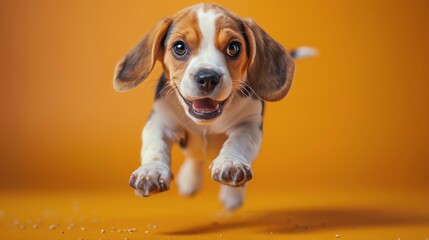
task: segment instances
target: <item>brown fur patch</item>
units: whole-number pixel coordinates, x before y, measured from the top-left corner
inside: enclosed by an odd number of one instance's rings
[[[245,33],[248,39],[250,49],[249,47],[250,63],[248,73],[248,78],[249,84],[257,95],[261,98],[268,101],[277,101],[286,96],[291,86],[294,73],[294,63],[293,59],[286,50],[255,23],[251,20],[244,20]]]
[[[198,21],[196,13],[193,9],[187,9],[181,12],[180,12],[174,16],[175,21],[173,23],[171,27],[168,35],[165,42],[165,51],[163,60],[163,64],[164,70],[169,79],[177,84],[179,80],[183,77],[189,63],[189,59],[191,59],[194,55],[198,54],[202,35],[199,29],[198,25]],[[188,57],[185,59],[176,59],[172,52],[172,49],[177,41],[182,41],[186,44],[188,51]]]
[[[244,91],[244,86],[241,80],[246,77],[247,67],[248,58],[246,48],[247,44],[243,35],[240,23],[237,18],[230,14],[224,14],[217,18],[215,25],[216,27],[216,34],[217,38],[215,43],[217,48],[224,53],[229,73],[233,82],[233,87],[235,91],[239,92]],[[228,57],[226,54],[226,50],[230,42],[235,41],[240,43],[240,54],[235,58]]]
[[[125,56],[117,65],[114,78],[114,88],[118,91],[128,90],[137,86],[149,75],[158,57],[161,47],[161,42],[165,35],[171,23],[170,17],[162,20],[150,30],[140,43]]]

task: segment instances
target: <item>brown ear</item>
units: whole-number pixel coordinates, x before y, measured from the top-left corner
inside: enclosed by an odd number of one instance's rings
[[[255,23],[249,19],[244,19],[243,23],[249,46],[249,56],[248,81],[250,86],[259,97],[268,101],[277,101],[285,97],[289,90],[293,79],[294,71],[294,60],[286,50]]]
[[[113,84],[114,89],[118,91],[123,91],[131,89],[140,84],[151,72],[157,59],[160,58],[160,51],[163,46],[161,46],[161,42],[165,36],[171,23],[171,19],[167,18],[161,21],[151,29],[139,44],[127,54],[124,58],[120,60],[116,66]]]

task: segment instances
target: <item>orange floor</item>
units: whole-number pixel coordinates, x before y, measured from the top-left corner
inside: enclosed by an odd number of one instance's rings
[[[243,208],[233,213],[224,212],[216,199],[216,193],[206,193],[189,199],[180,197],[173,191],[146,199],[137,198],[131,191],[119,193],[98,192],[86,193],[69,192],[61,193],[20,193],[2,192],[0,200],[0,239],[122,239],[255,239],[384,239],[401,240],[412,239],[427,240],[429,236],[429,194],[403,193],[392,194],[368,193],[331,194],[323,193],[302,194],[276,194],[273,190],[267,191],[271,194],[250,191],[247,196],[247,200]]]

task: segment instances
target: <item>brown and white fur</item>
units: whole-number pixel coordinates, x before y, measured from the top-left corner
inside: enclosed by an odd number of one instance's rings
[[[168,190],[172,177],[170,169],[172,143],[179,143],[186,158],[180,169],[176,179],[179,191],[184,195],[192,195],[200,189],[205,161],[212,161],[210,166],[212,179],[222,184],[219,197],[225,208],[232,210],[240,207],[243,201],[245,184],[253,177],[251,164],[257,155],[261,144],[264,101],[276,101],[282,99],[290,89],[294,73],[294,61],[292,55],[304,56],[313,54],[313,49],[304,47],[290,54],[250,19],[243,19],[216,4],[200,4],[185,9],[170,17],[163,19],[150,30],[140,43],[117,64],[114,80],[114,88],[119,91],[128,90],[137,86],[149,75],[156,61],[162,62],[164,72],[159,81],[152,113],[142,133],[141,166],[131,174],[130,183],[138,195],[147,196]]]

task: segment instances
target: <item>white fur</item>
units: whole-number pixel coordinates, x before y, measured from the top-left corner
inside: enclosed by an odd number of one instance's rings
[[[170,170],[170,166],[171,146],[174,141],[179,141],[181,132],[173,128],[175,124],[171,124],[169,116],[172,114],[168,111],[160,111],[154,110],[150,118],[143,129],[142,137],[143,145],[141,151],[141,166],[131,174],[137,176],[137,180],[134,185],[137,195],[148,195],[149,193],[142,192],[137,186],[139,182],[143,181],[144,178],[150,178],[158,182],[161,178],[168,187],[172,178]],[[162,105],[162,101],[155,102],[154,109],[158,105]]]
[[[210,96],[219,101],[225,100],[230,94],[232,90],[232,81],[230,77],[225,59],[224,54],[217,49],[215,45],[215,21],[219,16],[212,11],[204,12],[202,8],[197,10],[198,25],[202,34],[201,43],[199,49],[198,54],[191,58],[187,69],[180,83],[179,88],[180,91],[183,96],[188,99],[194,99],[202,96],[196,95],[198,87],[194,78],[198,71],[202,69],[211,69],[216,71],[222,75],[222,78],[217,88],[209,95],[204,96]]]
[[[297,59],[301,59],[316,56],[318,55],[318,50],[314,48],[307,46],[302,46],[295,49],[294,50],[295,54],[294,58]]]
[[[178,187],[180,193],[185,196],[190,196],[194,194],[200,190],[202,181],[203,174],[203,170],[204,162],[202,161],[196,161],[188,157],[181,166],[178,174],[176,180]]]
[[[219,194],[219,199],[223,204],[226,209],[230,210],[234,210],[238,208],[243,204],[244,198],[244,193],[245,187],[237,188],[232,188],[228,186],[223,185],[220,189]]]

